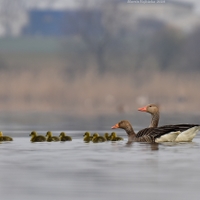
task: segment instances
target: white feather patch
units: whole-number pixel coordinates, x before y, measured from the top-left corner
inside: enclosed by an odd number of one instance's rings
[[[180,133],[176,139],[175,142],[191,142],[196,135],[199,130],[200,130],[200,126],[196,126],[194,127],[193,127],[189,129],[187,129],[187,130]]]
[[[157,143],[164,142],[174,142],[178,136],[181,132],[179,131],[175,132],[171,132],[161,136],[162,137],[156,138],[155,142]]]

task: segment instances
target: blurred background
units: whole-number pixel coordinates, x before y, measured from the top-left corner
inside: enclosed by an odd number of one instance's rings
[[[152,1],[155,3],[141,3],[134,1],[127,4],[127,0],[82,0],[78,1],[70,0],[0,0],[0,112],[14,112],[29,113],[36,112],[51,113],[64,113],[71,116],[90,117],[98,115],[108,115],[131,114],[137,111],[137,107],[150,103],[159,103],[163,113],[193,113],[200,114],[200,95],[199,91],[200,85],[200,2],[196,0],[178,0]]]

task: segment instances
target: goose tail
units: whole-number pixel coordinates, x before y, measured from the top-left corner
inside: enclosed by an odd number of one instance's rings
[[[199,130],[200,132],[200,126],[195,126],[193,127],[188,129],[180,133],[175,140],[177,142],[191,142],[198,132]]]

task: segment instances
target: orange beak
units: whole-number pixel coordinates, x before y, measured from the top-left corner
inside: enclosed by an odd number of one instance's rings
[[[115,125],[111,127],[111,129],[115,129],[119,128],[119,124],[118,123],[116,124]]]
[[[145,112],[147,112],[147,107],[146,106],[144,107],[138,108],[138,111]]]

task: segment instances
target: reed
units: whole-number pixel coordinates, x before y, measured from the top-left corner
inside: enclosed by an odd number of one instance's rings
[[[150,73],[146,71],[139,71],[132,74],[120,74],[108,73],[103,76],[99,76],[95,71],[90,69],[85,74],[77,73],[73,78],[64,73],[63,69],[49,68],[51,69],[44,69],[16,71],[3,71],[0,75],[0,108],[4,111],[37,111],[46,112],[50,111],[65,112],[71,115],[90,116],[100,114],[104,114],[131,113],[136,112],[138,106],[144,105],[148,103],[160,103],[162,112],[178,112],[182,113],[187,112],[196,113],[200,113],[199,103],[200,99],[199,87],[200,83],[200,74],[196,73],[184,74],[168,72],[156,72]]]

